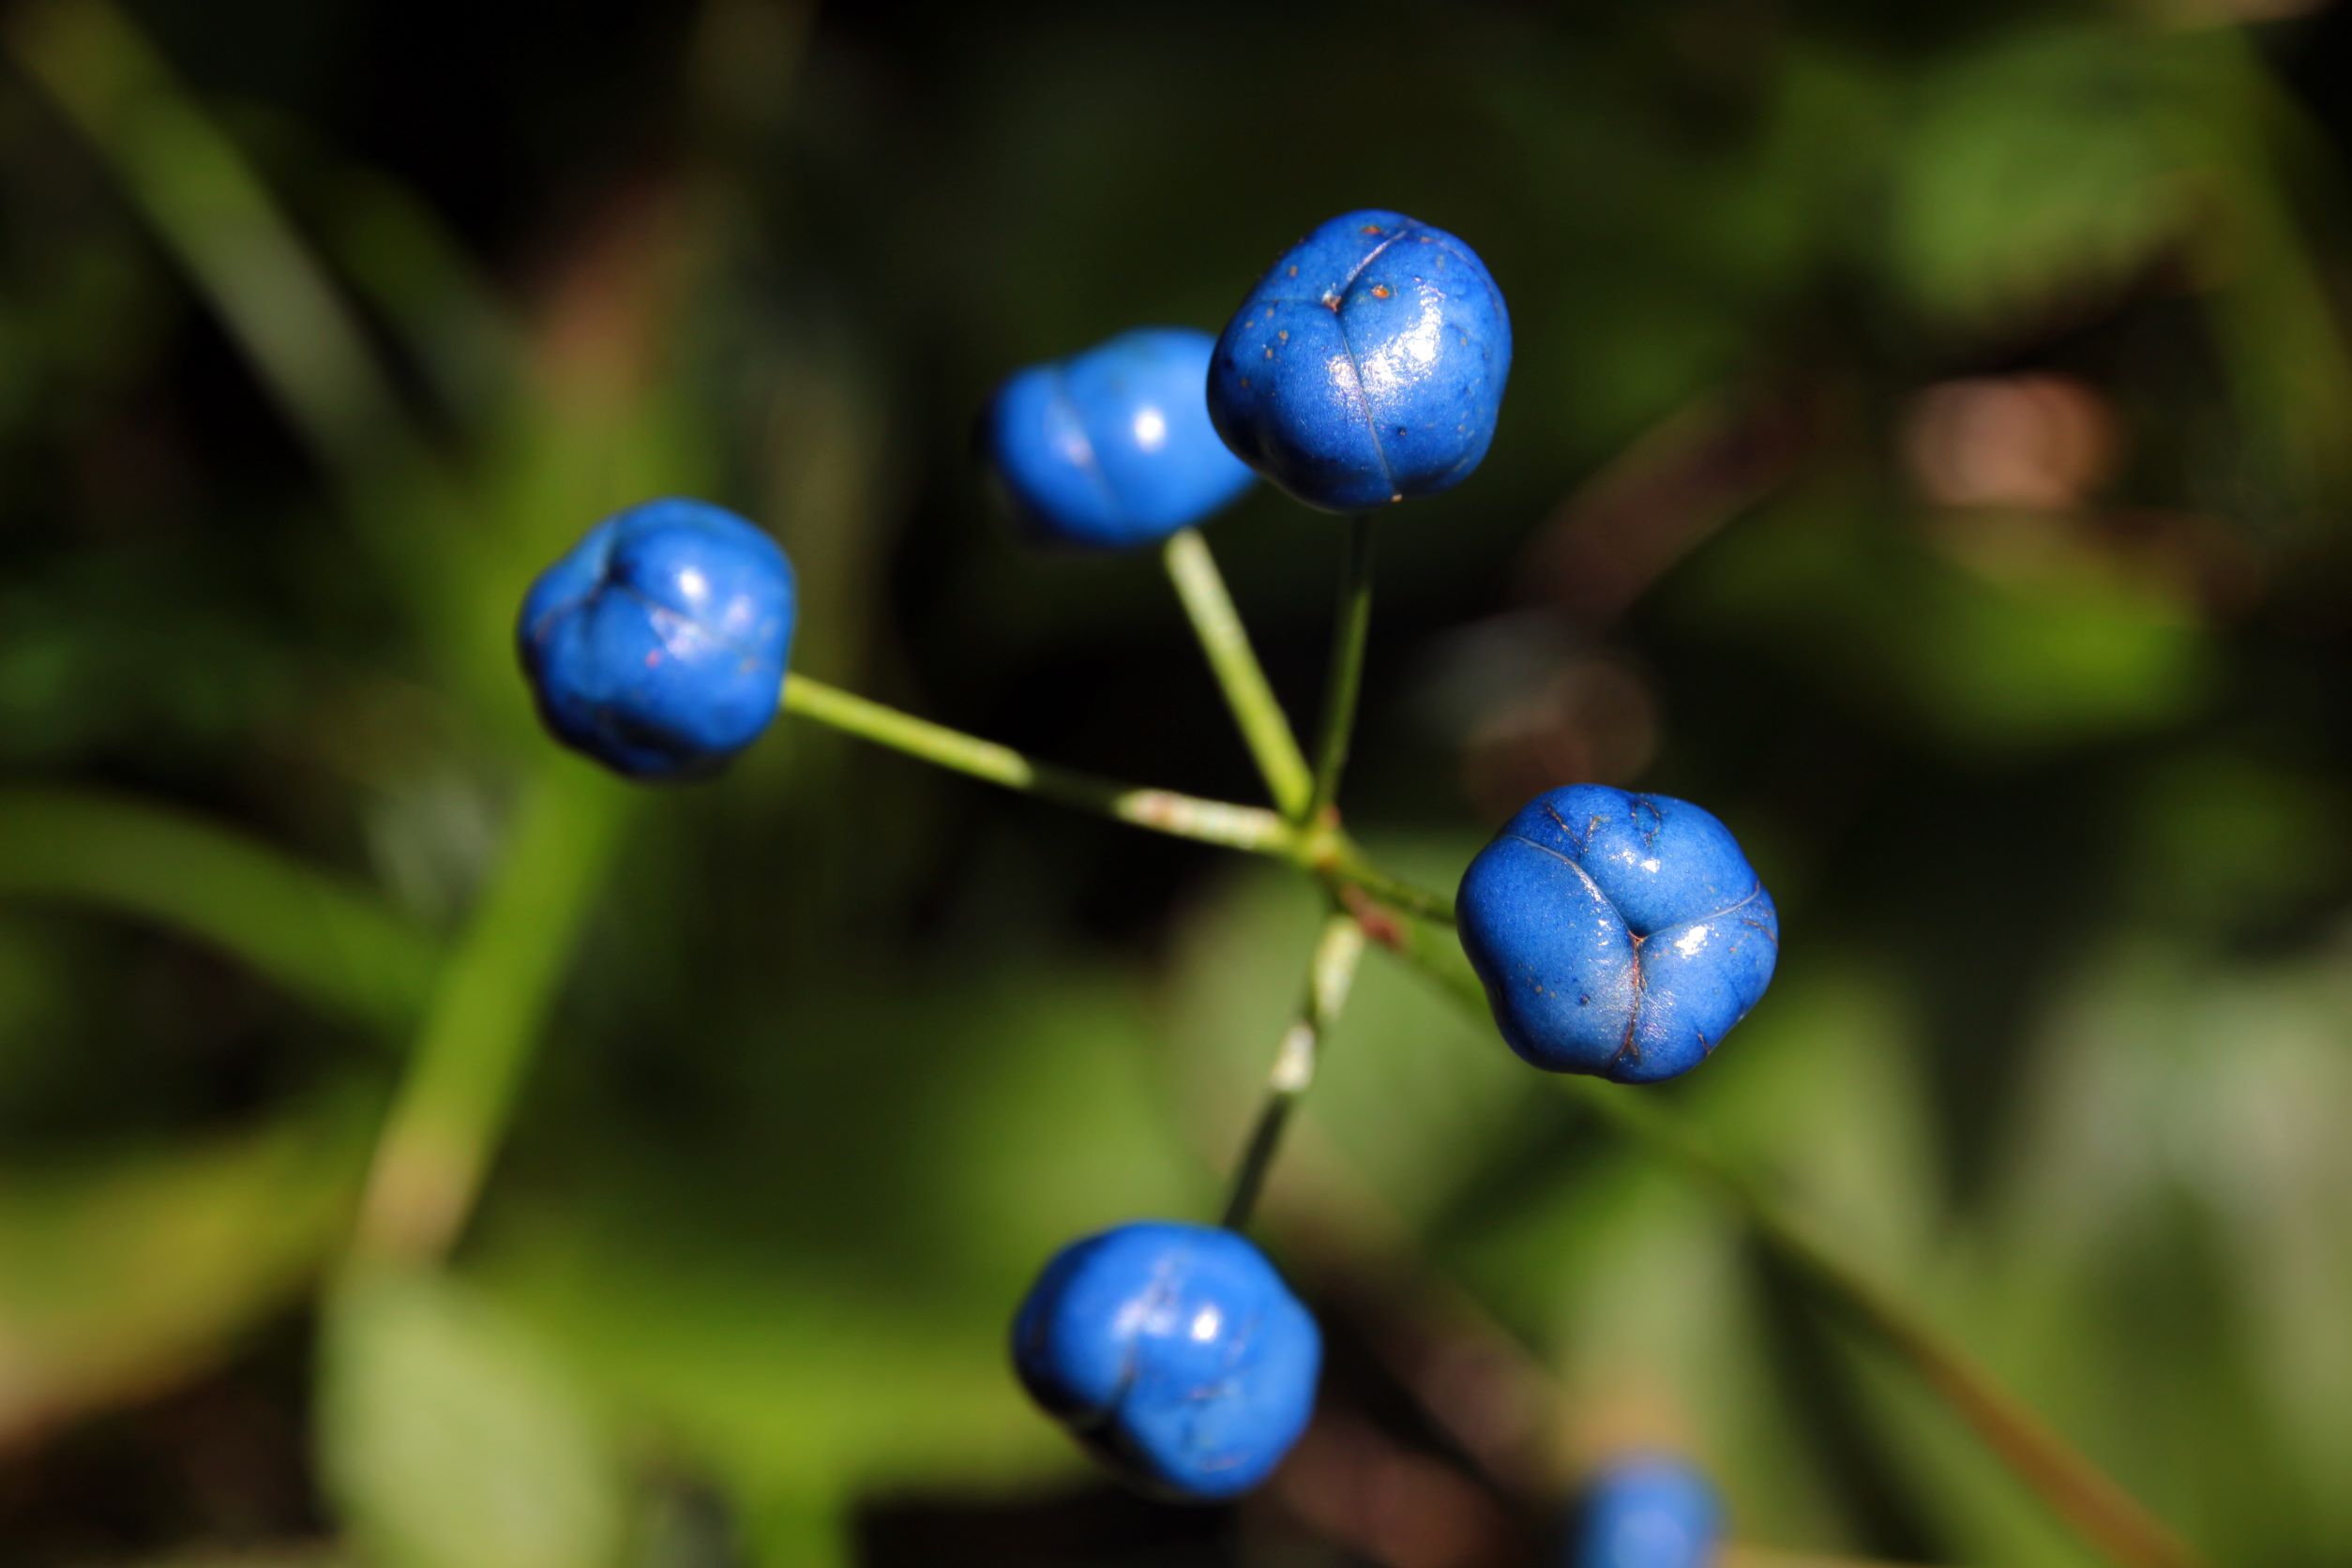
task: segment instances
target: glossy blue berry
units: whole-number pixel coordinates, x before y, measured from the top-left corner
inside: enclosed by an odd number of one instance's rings
[[[776,710],[795,614],[795,576],[783,551],[767,534],[729,511],[696,500],[652,501],[607,518],[536,580],[523,601],[517,630],[520,654],[545,724],[564,743],[630,776],[665,780],[707,776],[759,736]]]
[[[1587,1487],[1572,1526],[1568,1568],[1707,1568],[1716,1560],[1724,1510],[1711,1485],[1691,1465],[1666,1457],[1638,1457],[1619,1461],[1599,1474]]]
[[[1761,997],[1772,974],[1780,938],[1776,908],[1729,831],[1714,816],[1686,802],[1591,784],[1548,791],[1527,805],[1471,862],[1455,899],[1460,938],[1507,1043],[1536,1066],[1641,1083],[1674,1077],[1700,1063]]]
[[[1013,1357],[1019,1379],[1036,1402],[1130,1482],[1155,1495],[1177,1500],[1218,1500],[1243,1493],[1264,1480],[1304,1430],[1312,1411],[1320,1361],[1319,1330],[1261,1252],[1229,1229],[1171,1222],[1127,1224],[1072,1244],[1052,1259],[1025,1299],[1013,1327]]]
[[[1208,401],[1217,430],[1243,460],[1305,505],[1352,514],[1452,487],[1477,466],[1491,443],[1511,362],[1512,332],[1502,296],[1477,255],[1456,237],[1397,213],[1368,209],[1329,219],[1284,255],[1251,292],[1221,337],[1210,372]]]
[[[1066,359],[1027,368],[1009,378],[991,400],[982,431],[986,456],[1020,517],[1040,538],[1095,548],[1123,548],[1154,543],[1225,508],[1249,486],[1253,476],[1218,438],[1208,418],[1204,387],[1214,340],[1208,334],[1180,327],[1132,330]]]

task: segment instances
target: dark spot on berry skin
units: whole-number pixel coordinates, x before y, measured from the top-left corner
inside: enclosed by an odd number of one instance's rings
[[[1395,428],[1395,433],[1401,438],[1409,433],[1407,427],[1400,426]]]

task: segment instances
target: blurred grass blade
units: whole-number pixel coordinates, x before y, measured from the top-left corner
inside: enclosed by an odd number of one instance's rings
[[[2133,1568],[2196,1568],[2204,1560],[1916,1311],[1847,1265],[1787,1214],[1765,1187],[1640,1095],[1594,1078],[1563,1077],[1559,1084],[1605,1123],[1648,1150],[1711,1183],[1735,1201],[1755,1235],[1804,1281],[1817,1304],[1892,1352],[1947,1405],[1992,1452],[2084,1540],[2116,1562]],[[1482,988],[1456,953],[1440,956],[1430,942],[1391,948],[1483,1022],[1490,1017]]]
[[[12,1445],[85,1411],[142,1395],[212,1358],[225,1338],[299,1293],[345,1225],[364,1148],[364,1122],[341,1109],[312,1109],[264,1129],[199,1147],[0,1174],[0,1445]]]
[[[390,1033],[409,1027],[422,1006],[437,957],[434,938],[362,890],[307,867],[278,852],[172,810],[118,796],[20,788],[0,792],[0,897],[51,899],[152,919],[222,950],[321,1008]]]
[[[300,238],[237,149],[192,101],[130,19],[105,0],[40,0],[18,8],[4,24],[8,52],[78,127],[202,290],[285,414],[332,474],[356,487],[401,445],[415,445],[406,414],[375,363],[364,334]]]
[[[619,787],[568,757],[550,757],[534,776],[517,808],[501,861],[443,975],[408,1071],[381,1138],[360,1214],[357,1251],[369,1256],[427,1257],[445,1249],[470,1213],[596,889],[600,885],[631,799]]]
[[[616,1560],[623,1536],[622,1474],[560,1363],[529,1333],[471,1289],[444,1275],[390,1271],[357,1275],[332,1300],[323,1343],[319,1434],[321,1469],[340,1514],[370,1561],[390,1568],[592,1568]]]

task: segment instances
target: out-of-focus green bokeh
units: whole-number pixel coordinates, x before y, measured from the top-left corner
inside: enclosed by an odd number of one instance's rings
[[[1492,1564],[1522,1560],[1558,1486],[1613,1447],[1668,1443],[1707,1463],[1749,1543],[1913,1561],[2051,1568],[2091,1561],[1910,1378],[1820,1317],[1702,1186],[1631,1149],[1376,952],[1271,1191],[1266,1231],[1333,1341],[1320,1423],[1275,1486],[1236,1512],[1171,1511],[1117,1496],[1022,1399],[1003,1363],[1010,1308],[1054,1246],[1123,1217],[1212,1214],[1319,923],[1314,893],[1277,868],[1073,817],[786,722],[717,784],[631,792],[542,737],[511,661],[511,610],[533,572],[607,510],[659,492],[707,495],[772,527],[801,573],[797,669],[1064,762],[1234,799],[1257,785],[1156,563],[1025,550],[972,469],[969,422],[999,375],[1141,323],[1215,325],[1280,246],[1350,205],[1396,206],[1470,238],[1508,294],[1518,345],[1500,436],[1471,482],[1388,520],[1348,820],[1375,851],[1436,886],[1533,790],[1590,778],[1696,797],[1737,827],[1781,901],[1787,941],[1772,994],[1706,1071],[1653,1093],[1956,1338],[2220,1564],[2352,1561],[2352,665],[2347,15],[2307,0],[1955,5],[839,7],[22,0],[0,18],[0,1562],[690,1568],[740,1563]],[[418,1042],[462,1061],[532,1048],[478,1210],[439,1272],[344,1273],[362,1173]],[[1263,492],[1209,530],[1281,696],[1303,717],[1317,701],[1339,530]]]

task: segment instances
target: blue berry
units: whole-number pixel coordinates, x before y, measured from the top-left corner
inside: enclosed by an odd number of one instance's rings
[[[1217,430],[1242,459],[1296,499],[1314,508],[1352,513],[1452,487],[1477,466],[1491,442],[1510,366],[1513,338],[1503,299],[1479,257],[1458,238],[1398,213],[1367,209],[1324,222],[1281,258],[1249,294],[1217,343],[1207,399]]]
[[[626,776],[659,780],[708,776],[758,737],[776,712],[795,614],[795,575],[782,550],[765,533],[729,511],[698,501],[669,499],[649,502],[606,519],[537,579],[523,601],[517,630],[520,653],[544,722],[560,740]]]
[[[1155,543],[1227,506],[1253,481],[1250,472],[1229,451],[1209,422],[1203,389],[1214,341],[1206,333],[1182,328],[1144,328],[1125,333],[1061,361],[1030,367],[1010,377],[997,392],[985,417],[982,436],[987,457],[1022,519],[1042,538],[1082,546],[1117,549]]]
[[[1072,1244],[1054,1258],[1033,1287],[1013,1325],[1013,1355],[1018,1377],[1036,1402],[1125,1478],[1153,1494],[1177,1500],[1217,1500],[1244,1493],[1265,1478],[1301,1435],[1311,1415],[1320,1362],[1320,1337],[1313,1319],[1254,1244],[1229,1229],[1171,1222],[1131,1223]]]
[[[1593,784],[1549,791],[1527,805],[1470,863],[1456,896],[1461,943],[1484,984],[1500,1033],[1517,1054],[1539,1067],[1642,1083],[1674,1077],[1700,1063],[1761,997],[1772,975],[1780,936],[1775,907],[1729,831],[1714,816],[1689,803]]]
[[[1703,1476],[1687,1464],[1670,1458],[1651,1457],[1621,1460],[1599,1475],[1587,1488],[1574,1524],[1569,1568],[1708,1568],[1716,1559],[1723,1512],[1715,1492]]]

